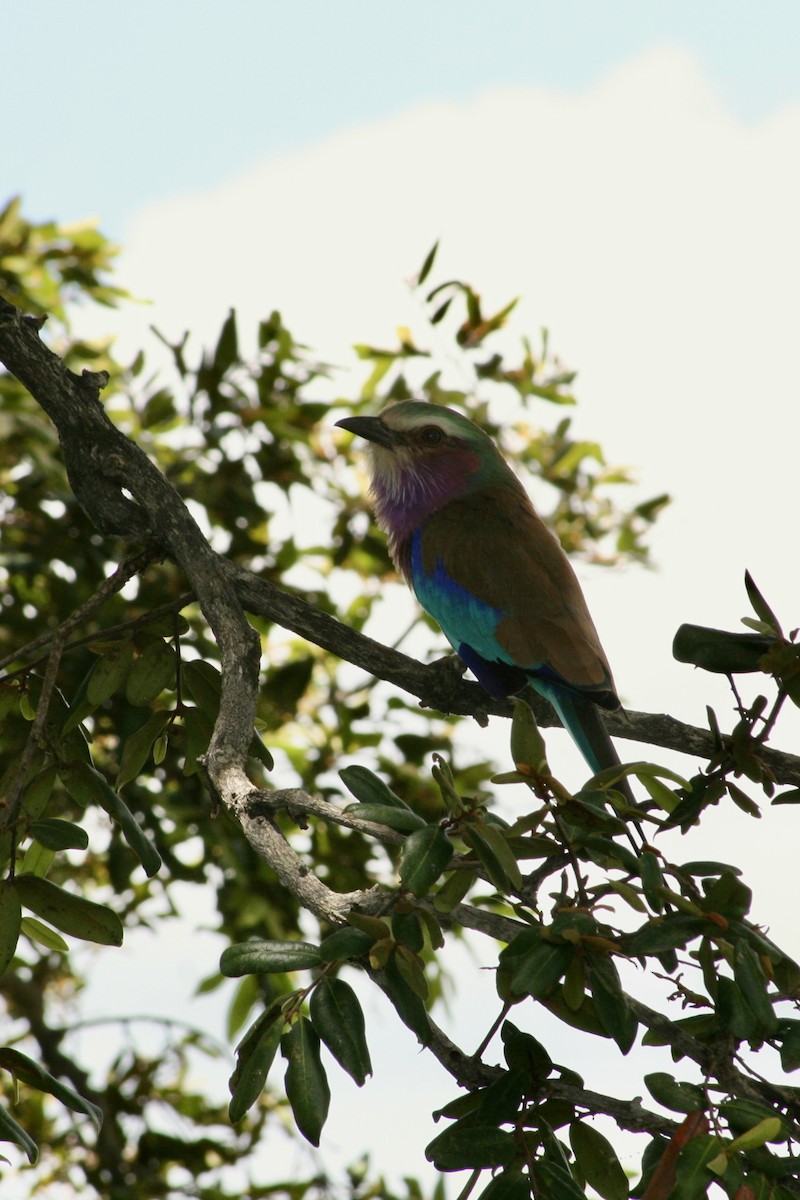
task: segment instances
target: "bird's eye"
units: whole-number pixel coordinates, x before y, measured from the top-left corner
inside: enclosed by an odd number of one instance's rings
[[[427,426],[420,431],[420,438],[425,444],[430,446],[437,445],[443,440],[443,432],[438,426]]]

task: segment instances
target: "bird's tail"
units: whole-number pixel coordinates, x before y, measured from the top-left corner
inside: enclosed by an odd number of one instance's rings
[[[548,685],[542,681],[537,680],[536,689],[549,701],[593,772],[620,765],[621,761],[596,704],[589,699],[573,691]],[[628,781],[624,777],[615,786],[631,804],[635,803]]]

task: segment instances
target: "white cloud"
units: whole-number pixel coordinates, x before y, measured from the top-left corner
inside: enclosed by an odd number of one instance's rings
[[[555,350],[579,369],[579,428],[600,438],[612,460],[637,465],[645,495],[668,489],[676,498],[653,540],[660,574],[591,574],[590,597],[623,693],[633,708],[680,707],[689,672],[671,661],[671,634],[683,619],[729,625],[746,611],[741,580],[746,565],[791,622],[796,601],[797,569],[784,549],[792,542],[798,379],[795,349],[798,312],[800,178],[794,150],[800,139],[800,106],[785,110],[759,126],[740,126],[727,114],[689,54],[669,46],[632,60],[591,91],[569,95],[533,88],[489,92],[471,102],[426,104],[392,120],[364,125],[300,152],[269,161],[213,191],[179,198],[144,213],[130,231],[123,263],[125,283],[156,302],[144,318],[177,335],[186,327],[210,339],[230,306],[238,308],[243,330],[277,306],[299,338],[337,362],[348,362],[351,341],[391,341],[395,325],[419,318],[404,283],[437,235],[443,237],[438,270],[470,279],[494,304],[520,292],[519,327],[529,332],[547,324]],[[702,720],[702,702],[689,715]]]

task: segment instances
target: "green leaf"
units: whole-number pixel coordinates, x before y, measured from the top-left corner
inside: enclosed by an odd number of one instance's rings
[[[677,1082],[672,1076],[664,1072],[656,1072],[644,1076],[644,1083],[653,1098],[665,1108],[686,1114],[706,1108],[706,1100],[702,1088],[693,1084]]]
[[[670,1194],[670,1200],[705,1200],[713,1178],[708,1165],[719,1153],[721,1146],[719,1139],[713,1135],[705,1134],[691,1139],[681,1150],[676,1162],[676,1186]]]
[[[534,1192],[537,1200],[585,1200],[585,1191],[575,1180],[566,1166],[562,1163],[554,1162],[546,1158],[535,1162],[533,1170],[534,1186]]]
[[[20,931],[33,942],[43,946],[49,950],[61,953],[69,953],[69,947],[62,937],[48,926],[32,917],[22,917]]]
[[[425,1006],[419,995],[411,988],[399,969],[394,955],[391,955],[382,970],[386,993],[403,1023],[414,1032],[423,1047],[431,1041],[431,1031]]]
[[[347,806],[343,811],[362,820],[372,821],[399,832],[407,832],[411,833],[425,827],[424,819],[409,809],[401,809],[383,804],[369,803],[358,803]]]
[[[767,1105],[755,1101],[740,1099],[725,1101],[719,1105],[719,1113],[727,1122],[735,1137],[747,1133],[754,1128],[762,1125],[776,1116],[776,1112]],[[770,1128],[770,1137],[764,1140],[777,1141],[785,1141],[789,1135],[787,1128],[782,1123],[780,1129]]]
[[[137,778],[150,758],[155,743],[162,734],[172,717],[172,713],[164,708],[153,712],[141,726],[128,735],[123,746],[118,774],[116,780],[116,790],[121,791],[128,783]]]
[[[318,946],[298,941],[254,940],[232,945],[223,950],[220,961],[220,972],[227,977],[237,977],[248,974],[265,974],[308,969],[321,965],[322,960]]]
[[[594,1188],[604,1200],[627,1200],[629,1193],[629,1182],[612,1145],[599,1131],[585,1121],[576,1121],[571,1124],[569,1130],[570,1144],[575,1155],[578,1168],[590,1186]]]
[[[232,1097],[229,1106],[229,1118],[233,1124],[239,1122],[260,1096],[281,1041],[283,1026],[283,1018],[279,1008],[273,1007],[261,1014],[237,1047],[235,1069],[229,1080],[229,1089]]]
[[[604,1026],[624,1055],[630,1050],[637,1032],[638,1024],[622,989],[616,968],[610,956],[595,954],[587,957],[588,974],[596,1010]]]
[[[544,998],[563,977],[575,953],[574,946],[559,942],[553,942],[543,939],[539,930],[530,929],[519,933],[499,956],[500,963],[511,968],[511,992],[516,996],[529,995],[538,1000]]]
[[[433,1163],[437,1170],[445,1172],[469,1169],[487,1169],[503,1166],[510,1162],[515,1152],[514,1138],[510,1133],[492,1126],[475,1124],[467,1118],[464,1123],[458,1122],[432,1140],[425,1149],[426,1158]]]
[[[774,613],[755,584],[749,571],[745,571],[745,585],[749,599],[758,618],[763,624],[771,629],[779,637],[783,637],[780,625]]]
[[[177,657],[174,649],[163,640],[158,639],[148,643],[140,655],[132,664],[128,674],[125,693],[128,703],[134,706],[144,706],[149,704],[166,689],[174,690],[177,666]]]
[[[100,1108],[46,1071],[40,1064],[14,1048],[4,1047],[0,1049],[0,1068],[4,1068],[25,1084],[52,1095],[72,1111],[81,1113],[89,1117],[98,1131],[102,1128],[103,1114]]]
[[[512,720],[510,745],[512,761],[517,769],[525,767],[535,772],[548,771],[548,767],[545,744],[531,708],[525,701],[517,697],[512,697],[514,711]]]
[[[422,959],[405,945],[397,944],[394,949],[393,959],[400,974],[411,990],[424,1002],[428,997],[429,989]]]
[[[98,944],[120,946],[123,940],[123,928],[118,916],[108,908],[66,891],[48,880],[29,874],[21,874],[14,878],[13,883],[22,906],[69,935]]]
[[[7,1111],[4,1106],[0,1105],[0,1141],[6,1141],[19,1145],[24,1151],[32,1166],[38,1161],[39,1151],[35,1142]]]
[[[657,955],[669,950],[683,948],[691,941],[700,936],[708,929],[708,923],[701,918],[672,912],[667,915],[653,918],[622,940],[627,954],[638,956]]]
[[[777,1016],[767,993],[767,982],[758,956],[750,946],[740,941],[735,947],[733,968],[735,981],[749,1007],[754,1014],[764,1032],[771,1035],[777,1027]]]
[[[529,1178],[517,1167],[510,1167],[493,1177],[489,1184],[480,1194],[477,1200],[530,1200],[531,1194],[531,1187]]]
[[[335,930],[323,939],[319,947],[319,955],[322,962],[327,963],[359,958],[367,954],[376,939],[372,935],[354,927],[344,927]]]
[[[86,850],[89,844],[88,834],[83,828],[73,823],[57,818],[49,818],[32,823],[30,830],[31,836],[41,845],[53,851],[60,851],[69,849]]]
[[[200,659],[192,659],[182,664],[182,683],[197,706],[213,723],[218,713],[221,689],[221,676],[219,670],[212,664]]]
[[[58,769],[55,764],[51,765],[38,773],[27,786],[23,798],[23,808],[26,815],[31,822],[38,820],[48,804]]]
[[[746,915],[750,908],[752,900],[752,891],[731,872],[726,870],[721,876],[712,883],[705,892],[704,908],[708,911],[713,911],[730,918],[740,918]]]
[[[298,1129],[312,1145],[319,1146],[321,1132],[327,1118],[330,1100],[330,1090],[320,1056],[320,1039],[310,1021],[301,1015],[281,1040],[281,1049],[287,1060],[285,1079],[286,1092]]]
[[[109,784],[103,775],[87,763],[78,762],[70,764],[68,770],[60,772],[63,783],[70,795],[81,796],[81,803],[93,802],[103,809],[116,823],[130,848],[139,860],[149,878],[155,875],[161,867],[161,857],[150,837],[141,827],[125,802]]]
[[[475,853],[491,883],[502,893],[520,889],[522,881],[519,867],[508,842],[498,827],[486,821],[471,822],[464,828],[462,836]]]
[[[324,1043],[346,1072],[361,1086],[373,1071],[366,1039],[364,1018],[360,1003],[353,989],[344,981],[333,978],[323,978],[312,993],[310,1000],[310,1018],[314,1028]]]
[[[712,673],[729,674],[749,673],[761,670],[761,659],[776,644],[775,636],[757,633],[735,633],[683,623],[679,628],[673,642],[673,655],[677,661],[689,663]]]
[[[420,910],[406,911],[395,910],[392,916],[392,934],[395,941],[404,945],[417,954],[421,953],[424,947],[424,936]]]
[[[724,975],[717,978],[716,1011],[721,1026],[738,1040],[746,1040],[755,1036],[759,1027],[759,1022],[735,981]]]
[[[780,1044],[781,1065],[784,1071],[788,1073],[800,1068],[800,1022],[792,1022],[791,1026],[782,1033]]]
[[[645,896],[651,908],[658,913],[663,912],[664,902],[660,891],[664,886],[664,881],[657,855],[650,851],[644,851],[639,857],[639,872]]]
[[[437,239],[428,253],[417,276],[416,282],[416,286],[422,286],[429,274],[433,266],[439,246],[439,239]]]
[[[376,774],[364,767],[356,764],[339,770],[339,777],[351,793],[360,803],[384,805],[408,811],[412,811]]]
[[[474,871],[461,868],[452,872],[433,897],[433,904],[437,912],[446,913],[452,912],[464,898],[474,883],[476,877]]]
[[[519,1030],[512,1022],[505,1020],[501,1028],[501,1035],[504,1047],[504,1055],[508,1066],[512,1072],[523,1071],[530,1082],[537,1083],[545,1080],[552,1071],[553,1063],[545,1047],[532,1035]]]
[[[755,1125],[734,1139],[728,1148],[728,1152],[739,1151],[749,1151],[762,1146],[766,1143],[780,1140],[783,1130],[783,1123],[779,1117],[774,1116],[764,1118]]]
[[[21,921],[21,908],[18,895],[10,880],[3,880],[0,884],[0,974],[4,973],[14,956],[20,931]]]
[[[28,873],[42,877],[46,876],[55,858],[55,851],[47,848],[35,841],[31,841],[26,850],[21,862],[18,866],[18,873]]]
[[[213,363],[214,371],[220,376],[224,375],[227,370],[238,360],[238,341],[235,310],[231,308],[223,324],[215,350]]]
[[[412,833],[405,841],[401,854],[399,866],[400,883],[418,897],[426,896],[433,885],[440,877],[449,864],[453,856],[453,847],[439,824],[426,825]]]
[[[125,640],[108,647],[95,664],[88,679],[86,697],[93,709],[105,702],[126,683],[133,656],[134,648],[132,640]]]

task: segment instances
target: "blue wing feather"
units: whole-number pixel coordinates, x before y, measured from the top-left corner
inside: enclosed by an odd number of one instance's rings
[[[554,707],[564,727],[570,733],[593,772],[620,762],[592,698],[571,686],[545,663],[523,669],[516,665],[497,640],[496,628],[507,612],[481,600],[451,578],[437,557],[433,571],[425,571],[422,550],[422,530],[412,536],[410,550],[410,575],[413,588],[421,605],[439,624],[448,640],[490,695],[501,698],[519,691],[529,682]]]

